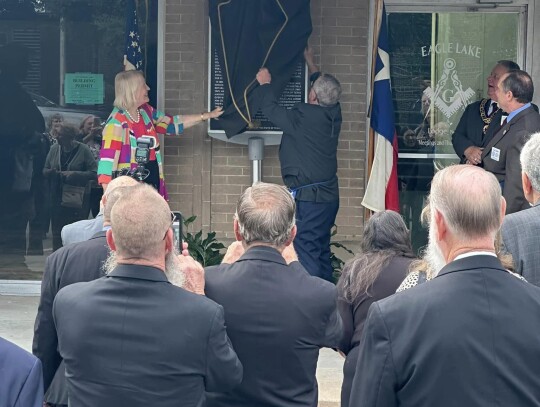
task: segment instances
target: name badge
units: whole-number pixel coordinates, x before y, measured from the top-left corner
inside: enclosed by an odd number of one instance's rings
[[[500,149],[493,147],[492,146],[491,154],[490,158],[493,160],[498,162],[500,158]]]

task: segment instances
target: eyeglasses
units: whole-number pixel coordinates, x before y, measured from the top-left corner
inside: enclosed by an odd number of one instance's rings
[[[165,233],[163,240],[165,240],[168,232],[170,228],[172,228],[174,222],[176,218],[176,217],[172,211],[170,213],[171,218],[171,222]]]

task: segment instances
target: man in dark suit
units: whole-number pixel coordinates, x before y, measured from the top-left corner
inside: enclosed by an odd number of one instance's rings
[[[513,213],[530,207],[523,193],[521,178],[521,170],[519,160],[521,149],[530,135],[540,130],[540,116],[531,104],[534,88],[531,77],[525,71],[513,71],[504,75],[499,82],[497,90],[497,98],[501,107],[508,115],[501,127],[487,144],[482,152],[482,157],[484,168],[495,175],[499,181],[507,204],[506,214]]]
[[[467,163],[477,165],[481,163],[481,156],[482,150],[491,139],[500,126],[502,119],[503,111],[497,103],[496,89],[500,79],[503,75],[511,71],[520,69],[519,65],[512,61],[504,60],[500,60],[493,68],[487,79],[487,83],[488,87],[487,91],[488,97],[470,104],[466,108],[452,136],[452,143],[457,155],[461,158],[461,163]]]
[[[35,357],[21,348],[10,342],[0,337],[0,406],[5,407],[43,407],[43,379],[41,366],[41,362]]]
[[[259,183],[247,189],[240,197],[234,222],[234,232],[238,242],[232,245],[225,260],[232,263],[206,268],[206,295],[224,307],[227,329],[233,345],[244,365],[244,379],[241,385],[228,392],[208,393],[206,406],[211,407],[317,406],[318,395],[315,373],[320,347],[337,347],[341,336],[341,321],[337,311],[337,296],[335,286],[323,280],[309,275],[295,257],[291,244],[296,234],[294,200],[286,188],[273,184]],[[236,249],[240,249],[232,259],[228,256]],[[244,251],[238,260],[234,261]]]
[[[64,368],[61,364],[62,360],[57,348],[58,344],[52,313],[53,302],[60,289],[73,283],[91,281],[104,276],[103,265],[107,258],[109,252],[105,236],[106,230],[110,229],[110,215],[112,207],[117,200],[127,191],[126,187],[137,185],[137,181],[130,177],[124,176],[112,180],[102,199],[105,208],[101,230],[88,240],[65,246],[49,256],[46,261],[42,284],[40,302],[35,322],[33,344],[33,352],[41,361],[43,366],[44,388],[47,393],[46,400],[49,404],[58,406],[67,405],[67,395]]]
[[[374,303],[370,308],[363,337],[353,387],[350,406],[450,407],[455,406],[540,406],[540,377],[537,372],[540,361],[540,289],[516,277],[503,268],[495,253],[495,237],[504,216],[505,202],[502,198],[499,184],[493,175],[480,168],[469,165],[456,165],[438,172],[433,179],[429,203],[431,216],[427,260],[437,276],[428,282]]]
[[[506,216],[503,222],[501,230],[502,240],[506,251],[511,254],[514,262],[514,271],[522,276],[529,282],[540,287],[540,240],[539,236],[540,224],[540,133],[534,133],[521,151],[520,158],[522,173],[522,184],[525,198],[532,207]]]
[[[320,74],[314,64],[311,51],[309,47],[304,54],[314,81],[308,96],[308,103],[298,103],[290,110],[279,105],[270,85],[271,75],[266,68],[261,69],[257,75],[257,80],[261,86],[256,89],[262,100],[262,112],[277,126],[284,130],[279,151],[282,178],[284,183],[292,192],[296,202],[296,222],[298,230],[294,245],[301,263],[310,274],[333,282],[333,270],[330,259],[330,245],[331,232],[339,207],[339,188],[337,174],[337,149],[342,120],[339,100],[341,93],[341,86],[336,78],[328,74]]]
[[[111,211],[111,228],[106,233],[107,241],[113,253],[107,262],[107,275],[94,281],[69,285],[58,292],[53,305],[53,315],[57,330],[59,352],[65,363],[70,406],[153,406],[158,407],[179,406],[202,406],[204,402],[204,391],[226,391],[242,381],[242,367],[226,334],[222,307],[203,296],[204,279],[202,267],[184,253],[180,257],[176,254],[168,204],[150,185],[140,184],[133,187],[115,203]],[[171,284],[167,277],[181,277],[185,281],[184,288]]]

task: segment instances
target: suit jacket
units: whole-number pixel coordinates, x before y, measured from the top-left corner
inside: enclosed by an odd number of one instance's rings
[[[481,101],[476,101],[467,106],[452,136],[452,143],[457,155],[460,157],[462,163],[466,162],[464,151],[471,146],[484,147],[491,139],[500,127],[503,110],[499,110],[493,114],[485,135],[483,135],[483,129],[484,123],[480,114],[480,109]],[[486,105],[490,102],[488,98]]]
[[[317,405],[317,385],[315,374],[320,347],[337,347],[341,334],[341,321],[336,308],[337,293],[334,285],[319,278],[310,276],[298,261],[287,265],[279,252],[271,247],[256,246],[249,249],[239,260],[232,264],[224,264],[206,269],[206,295],[224,307],[227,331],[244,367],[244,379],[241,385],[226,393],[208,394],[207,406],[261,407],[270,406],[302,406],[311,407]]]
[[[540,287],[540,239],[539,235],[540,225],[540,204],[536,204],[535,206],[513,214],[508,215],[504,219],[501,229],[502,238],[505,250],[512,255],[515,268],[515,272],[523,276],[530,283]]]
[[[0,337],[0,406],[5,407],[42,407],[43,403],[43,381],[40,361],[32,355],[16,345]]]
[[[94,219],[85,219],[67,225],[62,228],[61,233],[62,242],[63,246],[67,246],[69,244],[80,242],[87,240],[103,229],[103,213],[100,211]]]
[[[90,281],[104,276],[102,266],[108,255],[108,247],[104,231],[101,231],[89,240],[62,247],[47,258],[45,266],[41,289],[41,297],[35,322],[33,344],[33,352],[41,361],[43,365],[44,385],[46,391],[49,387],[61,362],[61,357],[57,349],[57,335],[52,314],[53,301],[60,289],[73,283]],[[60,374],[56,380],[63,380],[64,375]]]
[[[540,116],[533,106],[530,107],[518,113],[511,121],[500,128],[493,137],[486,145],[482,153],[482,157],[484,169],[494,174],[501,183],[503,190],[503,195],[507,203],[506,213],[508,214],[516,212],[529,207],[522,190],[521,169],[519,158],[522,149],[531,134],[540,131]],[[499,157],[493,158],[498,153]]]
[[[107,407],[141,407],[204,406],[204,389],[211,391],[225,391],[242,381],[242,366],[231,346],[225,330],[223,308],[204,296],[194,294],[169,283],[164,273],[157,268],[135,265],[119,265],[105,277],[90,282],[73,284],[64,288],[57,294],[53,307],[53,315],[57,327],[59,351],[65,363],[70,405],[74,407],[96,406]]]
[[[453,261],[444,267],[434,279],[373,304],[369,312],[352,390],[350,406],[450,407],[465,406],[540,406],[540,377],[538,371],[540,357],[540,288],[514,277],[503,268],[497,258],[487,255],[477,255]]]

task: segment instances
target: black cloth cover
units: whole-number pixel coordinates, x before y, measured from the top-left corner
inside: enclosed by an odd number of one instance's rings
[[[303,53],[312,30],[309,0],[209,0],[209,13],[212,30],[213,54],[216,49],[225,82],[224,113],[214,127],[224,130],[229,138],[246,130],[247,123],[236,110],[227,83],[224,56],[221,38],[222,31],[223,35],[231,85],[235,99],[243,114],[247,118],[244,100],[244,90],[254,79],[258,71],[263,65],[265,57],[274,39],[285,22],[285,16],[279,5],[288,17],[288,21],[273,47],[265,65],[272,74],[272,87],[278,98],[290,79],[298,63],[303,57]],[[248,101],[252,120],[259,109],[261,101],[251,95],[251,91],[258,85],[255,80],[248,93]],[[223,3],[220,9],[221,15],[221,31],[218,16],[218,6]]]

